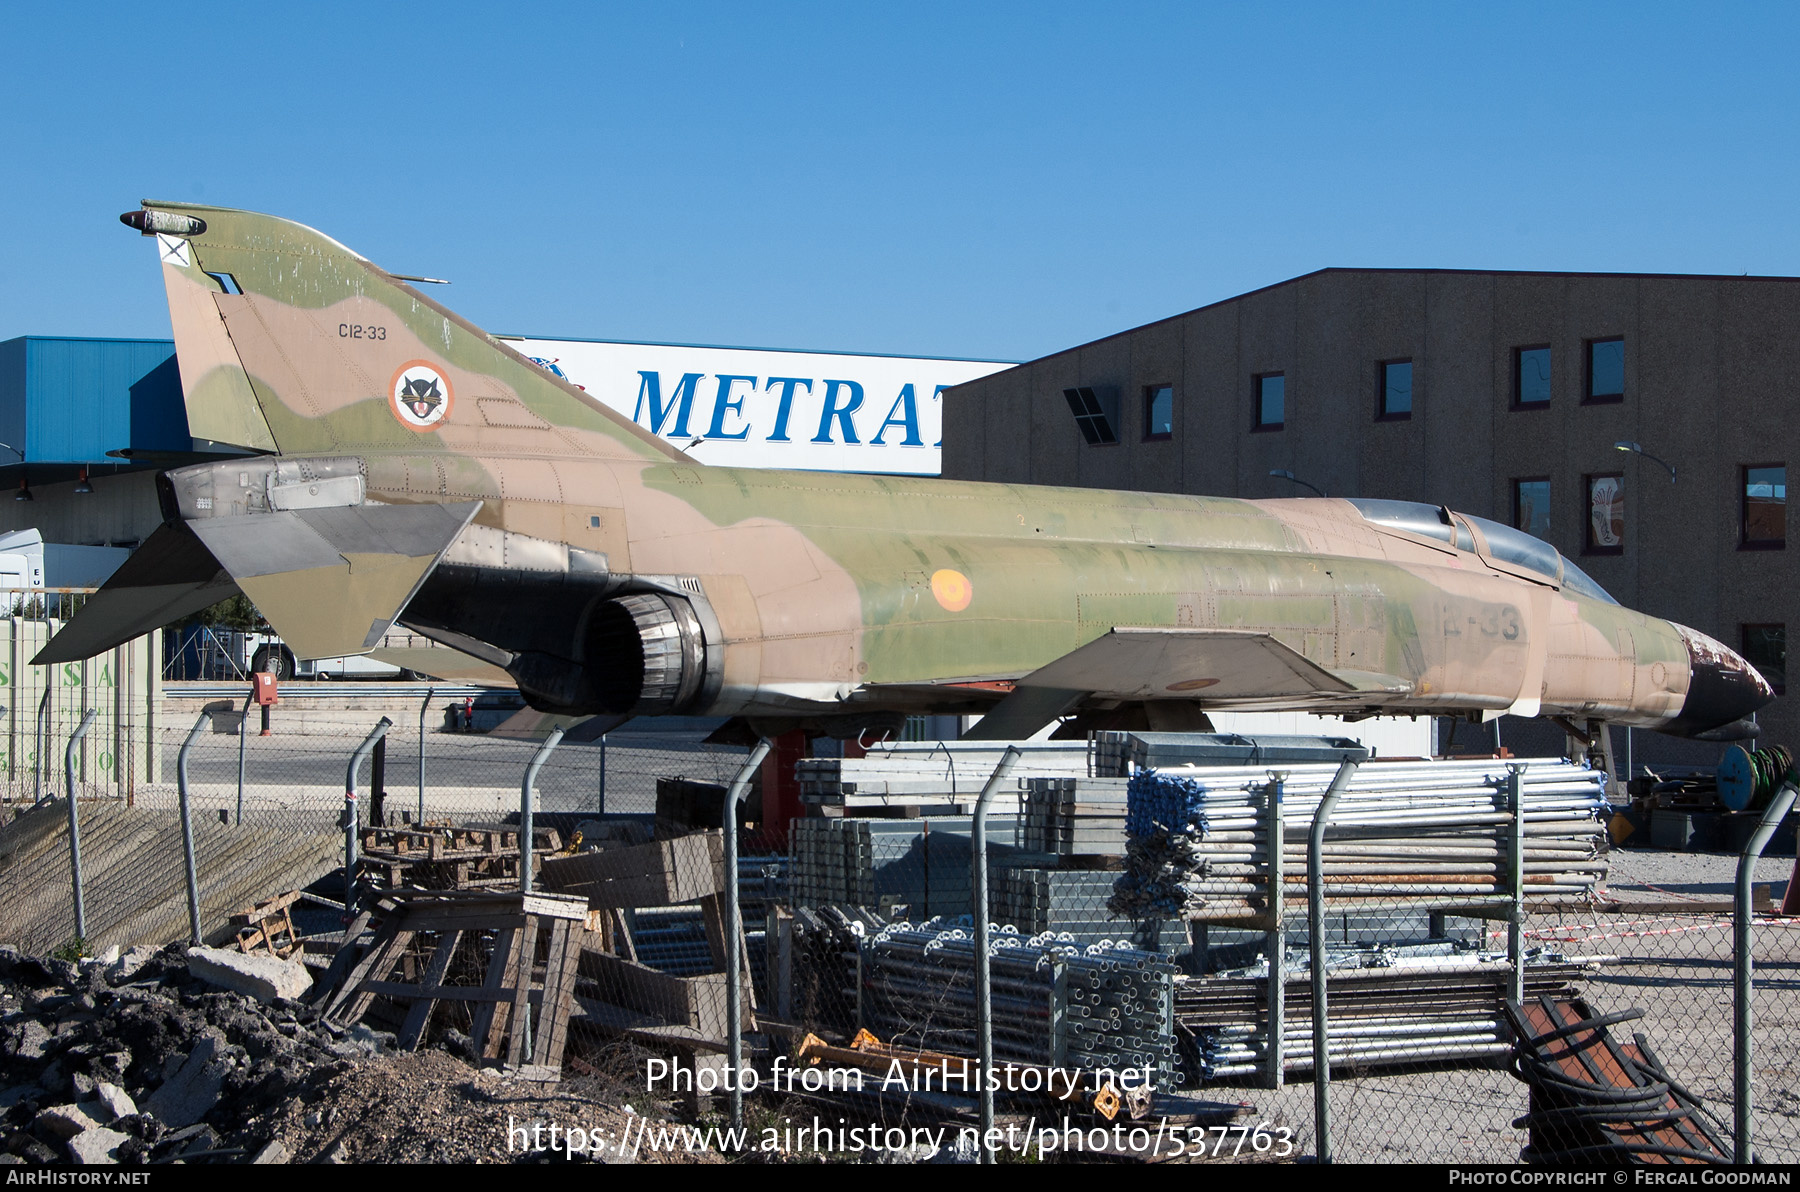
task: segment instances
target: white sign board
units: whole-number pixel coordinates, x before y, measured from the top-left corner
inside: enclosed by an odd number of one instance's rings
[[[1002,362],[735,348],[506,337],[500,339],[705,463],[729,466],[932,475],[940,473],[942,390],[1011,366]]]

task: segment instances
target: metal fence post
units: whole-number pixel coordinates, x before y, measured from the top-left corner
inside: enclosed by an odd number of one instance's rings
[[[198,946],[203,942],[200,916],[196,859],[193,835],[189,782],[189,757],[193,747],[203,731],[211,715],[210,711],[202,710],[180,749],[178,756],[178,783],[179,807],[182,830],[190,932],[190,944]]]
[[[50,704],[53,688],[49,677],[50,671],[47,667],[46,688],[40,700],[35,727],[34,772],[34,806],[41,804],[45,798],[43,787],[49,734]]]
[[[1525,887],[1524,871],[1526,810],[1521,777],[1527,768],[1524,764],[1508,764],[1507,786],[1511,818],[1508,860],[1509,870],[1508,886],[1511,897],[1507,931],[1510,972],[1509,998],[1515,1004],[1523,1003],[1525,958],[1524,953]]]
[[[1308,908],[1312,1007],[1315,1129],[1315,1152],[1318,1163],[1332,1163],[1328,1096],[1330,1076],[1329,1033],[1324,931],[1324,890],[1322,853],[1325,833],[1336,805],[1360,763],[1346,757],[1322,798],[1310,829],[1308,847]]]
[[[418,767],[418,801],[416,826],[424,823],[423,805],[426,782],[426,721],[431,702],[435,694],[435,686],[429,689],[420,708],[419,718]]]
[[[535,782],[542,767],[564,737],[564,728],[555,725],[549,732],[529,762],[521,786],[519,847],[520,851],[520,891],[529,894],[533,887],[532,867],[534,822]]]
[[[1268,1043],[1265,1061],[1264,1088],[1281,1089],[1285,1082],[1285,966],[1286,936],[1284,923],[1285,907],[1285,837],[1283,787],[1289,771],[1269,771],[1271,781],[1267,785],[1268,914],[1270,925],[1265,937],[1268,971],[1267,1001]]]
[[[724,851],[722,876],[726,903],[725,944],[727,971],[727,1082],[732,1128],[743,1126],[742,1047],[743,968],[740,893],[738,883],[738,840],[737,807],[744,798],[753,777],[770,751],[772,742],[765,737],[754,747],[726,793],[721,822]]]
[[[392,721],[384,715],[353,753],[347,767],[345,805],[343,814],[345,887],[344,918],[347,925],[355,915],[355,872],[358,850],[357,772],[361,763],[392,726]]]
[[[1800,783],[1800,767],[1792,768],[1780,788],[1773,795],[1761,821],[1741,850],[1736,872],[1734,922],[1734,1163],[1744,1165],[1754,1162],[1752,1099],[1752,941],[1753,927],[1752,888],[1755,863],[1796,800],[1796,783]]]
[[[68,813],[75,934],[78,940],[86,940],[84,897],[79,835],[79,819],[77,809],[76,754],[80,742],[94,723],[97,714],[94,709],[89,709],[69,740],[65,752],[65,777],[68,800]]]
[[[1021,749],[1010,744],[982,789],[977,801],[972,823],[971,896],[974,912],[975,974],[980,1096],[981,1163],[992,1164],[998,1160],[989,1142],[994,1126],[994,1097],[989,1075],[993,1067],[993,1033],[989,945],[989,900],[986,848],[986,824],[989,806],[1000,785],[1021,755]]]
[[[386,789],[385,781],[387,741],[385,737],[377,741],[371,754],[369,816],[371,826],[384,828],[387,824],[385,806]]]
[[[246,740],[248,733],[248,714],[255,697],[254,684],[251,694],[246,697],[238,728],[239,742],[237,776],[236,822],[241,827],[243,810],[246,770]]]

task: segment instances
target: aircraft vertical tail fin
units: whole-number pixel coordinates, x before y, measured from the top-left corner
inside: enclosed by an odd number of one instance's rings
[[[148,202],[120,219],[155,240],[164,274],[191,432],[197,438],[265,453],[314,455],[386,450],[451,453],[480,446],[655,460],[688,460],[682,453],[347,248],[303,225],[261,214],[185,204]]]

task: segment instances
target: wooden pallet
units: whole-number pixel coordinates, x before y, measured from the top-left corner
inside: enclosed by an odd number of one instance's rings
[[[294,890],[233,913],[231,919],[239,928],[236,942],[241,952],[252,953],[259,949],[280,958],[285,958],[303,947],[291,920],[291,905],[300,898],[301,891]]]
[[[412,860],[461,860],[508,854],[516,856],[519,850],[519,832],[517,824],[427,824],[405,827],[363,827],[361,843],[362,851]],[[561,847],[560,834],[552,827],[534,827],[534,852],[542,853],[558,851]]]
[[[585,900],[545,894],[439,891],[391,893],[351,925],[345,944],[321,984],[328,988],[320,1003],[322,1018],[345,1027],[359,1022],[378,998],[390,998],[407,1006],[397,1038],[398,1047],[413,1050],[422,1042],[434,1006],[441,1000],[473,1003],[471,1037],[481,1057],[513,1070],[535,1069],[543,1077],[559,1069],[566,1040],[579,955],[585,935]],[[469,957],[478,954],[477,939],[491,934],[492,946],[481,986],[444,985],[460,946]],[[413,948],[434,936],[430,948]]]
[[[1671,1079],[1640,1032],[1630,1043],[1616,1039],[1607,1028],[1642,1017],[1641,1009],[1599,1016],[1580,997],[1542,997],[1504,1005],[1515,1034],[1514,1072],[1531,1086],[1530,1113],[1513,1124],[1531,1131],[1530,1142],[1521,1155],[1529,1163],[1588,1166],[1606,1163],[1665,1164],[1729,1163],[1729,1150],[1712,1131],[1699,1099]]]
[[[445,823],[403,827],[370,827],[362,829],[360,863],[376,887],[394,890],[502,889],[519,885],[521,852],[517,825],[491,824],[454,825]],[[562,844],[557,830],[546,827],[534,829],[532,853],[540,859],[558,852]]]

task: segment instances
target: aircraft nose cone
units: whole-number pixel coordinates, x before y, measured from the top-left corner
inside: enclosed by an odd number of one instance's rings
[[[1775,699],[1775,693],[1757,669],[1736,652],[1704,634],[1677,624],[1690,658],[1690,684],[1681,712],[1663,731],[1683,736],[1728,739],[1754,735],[1754,726],[1737,724]]]

